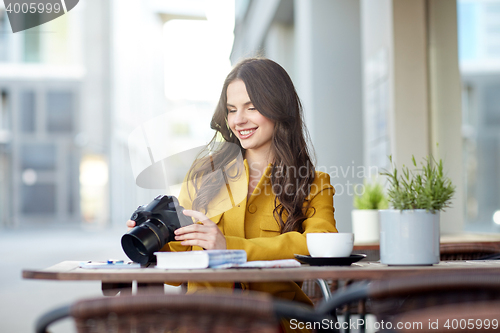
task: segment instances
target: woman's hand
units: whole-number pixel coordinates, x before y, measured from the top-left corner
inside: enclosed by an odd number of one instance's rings
[[[227,247],[225,237],[214,222],[210,220],[207,216],[200,212],[192,210],[183,210],[184,215],[192,217],[199,221],[198,223],[186,226],[175,230],[175,239],[181,242],[182,245],[191,246],[199,246],[207,250],[218,249],[226,249]]]
[[[129,231],[136,226],[136,222],[132,220],[128,220],[126,223],[127,227],[128,227],[128,231]]]

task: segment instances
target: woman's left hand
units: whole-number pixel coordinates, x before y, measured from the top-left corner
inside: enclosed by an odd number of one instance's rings
[[[200,212],[192,210],[183,210],[184,215],[192,217],[199,221],[199,223],[186,226],[175,230],[175,240],[180,241],[182,245],[189,246],[199,246],[207,250],[218,249],[227,249],[225,237],[214,222],[210,220],[207,216]]]

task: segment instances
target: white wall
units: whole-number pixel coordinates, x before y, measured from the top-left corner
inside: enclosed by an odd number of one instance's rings
[[[111,84],[112,88],[111,149],[110,172],[111,214],[112,224],[122,226],[138,205],[148,203],[159,193],[154,190],[145,190],[137,187],[132,171],[128,150],[128,137],[136,127],[158,115],[163,114],[167,109],[167,103],[164,94],[163,49],[163,22],[159,14],[157,14],[143,2],[138,0],[113,0],[111,20],[113,24],[112,39],[113,43],[110,61],[112,76]]]
[[[265,56],[279,63],[288,73],[295,83],[295,60],[296,58],[294,52],[295,48],[294,41],[295,43],[294,34],[295,30],[293,24],[273,23],[270,27],[264,43]]]

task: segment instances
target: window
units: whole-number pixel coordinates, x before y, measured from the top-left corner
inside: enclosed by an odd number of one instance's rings
[[[41,49],[41,41],[40,26],[35,26],[32,28],[22,32],[24,35],[24,62],[35,63],[41,62],[42,58]],[[36,25],[36,22],[40,22],[41,16],[39,13],[35,13],[32,15],[27,15],[23,16],[25,19],[34,21],[33,24]]]
[[[21,197],[22,213],[27,214],[56,214],[56,188],[55,184],[36,184],[31,186],[23,185],[21,189]]]
[[[47,118],[47,131],[54,133],[70,133],[73,129],[73,116],[74,110],[73,93],[66,91],[49,91],[47,94],[47,102],[46,106]]]
[[[35,95],[34,91],[27,90],[20,92],[20,121],[21,131],[26,133],[30,133],[35,132],[36,115],[35,110]]]
[[[24,144],[21,149],[21,164],[23,170],[28,169],[32,169],[36,171],[55,171],[57,162],[56,155],[56,148],[55,144]]]
[[[463,83],[462,124],[464,162],[466,230],[477,232],[497,232],[500,227],[500,53],[500,0],[458,0],[458,19],[459,57]]]

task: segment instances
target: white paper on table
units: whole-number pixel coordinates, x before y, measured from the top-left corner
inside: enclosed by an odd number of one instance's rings
[[[233,264],[221,265],[213,268],[281,268],[300,267],[301,263],[294,259],[283,259],[281,260],[273,260],[253,261],[249,261],[245,263],[241,264]]]

